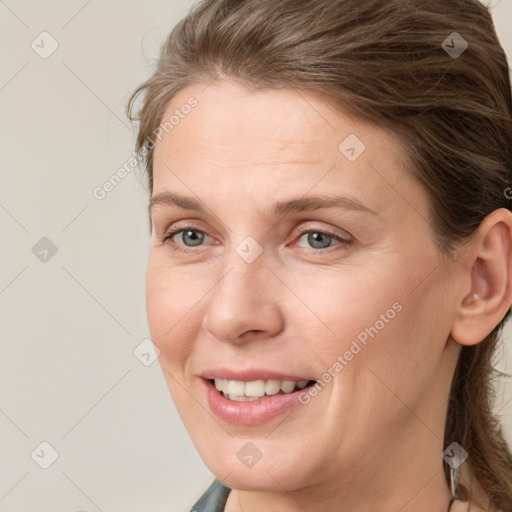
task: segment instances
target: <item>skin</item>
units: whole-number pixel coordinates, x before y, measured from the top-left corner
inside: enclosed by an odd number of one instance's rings
[[[499,209],[489,216],[473,239],[450,260],[434,244],[426,191],[412,176],[400,142],[387,130],[334,108],[327,98],[310,92],[292,90],[252,92],[226,79],[207,86],[194,83],[171,100],[163,120],[194,95],[199,105],[158,142],[154,152],[154,194],[171,191],[200,201],[207,214],[160,203],[152,209],[152,235],[146,277],[147,313],[152,339],[161,351],[159,360],[176,408],[207,467],[231,490],[226,507],[226,512],[347,510],[353,512],[373,510],[385,511],[446,512],[450,494],[443,472],[443,436],[448,392],[461,345],[479,343],[503,317],[510,301],[510,237],[512,226],[510,213]],[[220,366],[241,370],[257,367],[320,379],[358,336],[397,303],[403,308],[307,405],[301,405],[263,425],[243,426],[223,422],[211,413],[198,374]],[[273,216],[272,203],[312,195],[349,197],[375,213],[337,207]],[[349,134],[355,134],[367,147],[352,163],[337,148]],[[263,252],[250,264],[239,256],[235,247],[248,236],[255,238]],[[261,459],[249,469],[236,457],[239,450],[250,440],[262,454]],[[162,243],[166,234],[181,227],[207,233],[201,245],[195,246],[181,233]],[[313,232],[330,232],[351,243],[327,237],[327,249],[297,231],[306,227]]]

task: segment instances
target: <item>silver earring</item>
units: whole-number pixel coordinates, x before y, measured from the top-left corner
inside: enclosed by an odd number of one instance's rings
[[[473,300],[476,301],[480,298],[478,294],[474,294],[473,296]]]
[[[458,489],[460,473],[460,465],[455,468],[451,467],[450,468],[450,480],[451,494],[452,500],[454,499],[458,499],[459,497],[459,489]]]

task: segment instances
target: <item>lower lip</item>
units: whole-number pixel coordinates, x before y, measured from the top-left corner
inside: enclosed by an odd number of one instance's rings
[[[205,379],[201,379],[204,384],[208,402],[211,410],[218,418],[229,423],[241,425],[254,425],[264,423],[276,417],[297,405],[303,405],[299,400],[300,393],[304,393],[304,390],[298,390],[288,394],[283,394],[275,395],[252,401],[235,401],[227,399],[218,391],[213,383]]]

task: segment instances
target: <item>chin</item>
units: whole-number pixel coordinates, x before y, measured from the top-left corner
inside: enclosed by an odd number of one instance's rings
[[[303,487],[312,479],[307,477],[308,468],[303,465],[304,457],[298,446],[296,450],[283,446],[283,453],[296,454],[285,458],[269,446],[267,453],[261,441],[257,440],[253,443],[248,439],[233,439],[229,446],[224,445],[222,448],[214,449],[203,446],[198,451],[203,461],[208,468],[222,483],[228,487],[241,490],[256,490],[272,492],[282,492],[283,488],[291,490]],[[256,443],[261,447],[261,456],[257,461]],[[252,450],[254,458],[250,461],[250,454]],[[269,457],[269,452],[274,455]]]

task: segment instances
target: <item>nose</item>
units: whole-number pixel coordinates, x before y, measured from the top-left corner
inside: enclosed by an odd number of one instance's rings
[[[284,286],[266,265],[263,253],[254,262],[248,263],[235,253],[224,268],[223,274],[209,296],[209,300],[203,320],[203,327],[217,339],[224,342],[238,344],[257,339],[270,338],[279,334],[284,326],[284,319],[283,312],[279,305],[279,288]]]

